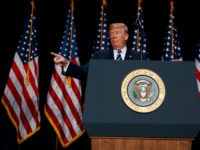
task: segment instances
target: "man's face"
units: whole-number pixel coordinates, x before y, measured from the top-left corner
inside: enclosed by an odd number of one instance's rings
[[[111,44],[113,48],[119,50],[123,48],[126,44],[126,42],[128,38],[128,33],[124,32],[124,29],[121,27],[117,27],[119,28],[111,28],[109,32],[110,40]]]

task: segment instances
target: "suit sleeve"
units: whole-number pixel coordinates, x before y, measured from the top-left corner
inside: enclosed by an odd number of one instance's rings
[[[68,67],[67,71],[64,71],[62,68],[62,74],[68,76],[75,77],[73,78],[82,79],[80,80],[85,79],[87,78],[88,68],[88,64],[87,64],[80,66],[75,65],[72,63],[70,63]]]

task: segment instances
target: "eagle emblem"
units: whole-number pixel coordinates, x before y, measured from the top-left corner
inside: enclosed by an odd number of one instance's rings
[[[147,69],[136,69],[129,73],[124,79],[121,86],[121,91],[122,97],[126,105],[133,110],[137,112],[148,113],[146,112],[151,112],[157,109],[163,102],[166,94],[164,82],[162,80],[159,75],[152,71]]]
[[[153,92],[151,92],[152,83],[146,80],[140,80],[134,83],[134,87],[135,91],[134,89],[133,94],[134,98],[135,98],[143,102],[148,101],[149,101],[153,94]]]

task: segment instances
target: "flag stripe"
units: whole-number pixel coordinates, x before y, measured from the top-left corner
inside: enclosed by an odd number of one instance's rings
[[[39,71],[38,62],[37,47],[36,36],[35,21],[34,23],[35,18],[32,12],[27,20],[24,32],[22,36],[16,51],[11,69],[8,78],[2,98],[2,102],[5,107],[8,114],[17,131],[17,139],[19,144],[21,143],[40,129],[40,121],[39,102],[38,81]]]
[[[31,82],[30,86],[31,86],[33,90],[34,91],[28,92],[34,96],[38,97],[39,93],[38,92],[38,82],[35,82],[35,79],[38,80],[38,77],[36,75],[38,68],[37,66],[39,65],[36,63],[38,57],[36,58],[34,59],[36,60],[31,61],[29,65],[30,65],[29,67],[28,64],[23,65],[25,66],[26,73],[27,71],[28,66],[30,69],[29,72],[30,70],[29,75],[29,82]]]
[[[4,105],[4,107],[5,105],[8,112],[9,110],[9,115],[12,120],[13,118],[13,121],[16,128],[19,124],[19,119],[18,118],[20,117],[17,117],[16,110],[18,113],[19,109],[18,105],[17,105],[14,103],[10,103],[9,99],[7,98],[9,97],[13,97],[11,92],[8,90],[7,90],[7,94],[5,95],[4,93],[2,100],[2,101]],[[7,89],[7,87],[5,88]]]
[[[64,95],[60,96],[58,94],[58,97],[54,90],[53,91],[52,89],[50,94],[53,99],[55,99],[55,100],[54,102],[59,109],[59,111],[61,111],[60,113],[62,116],[63,123],[66,123],[68,128],[71,128],[71,130],[69,131],[71,135],[75,135],[75,132],[72,127],[71,121],[69,119],[67,114],[65,114],[69,112],[66,112],[66,109],[70,109],[65,107],[68,107],[68,104],[67,106],[63,106],[63,102],[64,104],[66,100],[65,97],[62,101],[59,97],[64,97]],[[58,83],[58,86],[62,86],[60,85],[64,83],[60,83],[59,85]],[[62,94],[61,92],[60,94]],[[55,86],[55,83],[54,84]]]
[[[196,78],[197,82],[198,94],[200,97],[200,63],[196,57],[195,62],[195,68]]]
[[[6,93],[4,94],[8,97],[10,97],[9,99],[7,99],[8,101],[11,105],[11,106],[14,105],[16,106],[14,107],[15,109],[17,104],[19,108],[19,110],[18,108],[15,112],[17,115],[19,119],[17,120],[23,120],[25,121],[21,123],[25,124],[24,125],[25,127],[26,123],[28,126],[27,122],[27,120],[25,116],[24,111],[19,111],[23,109],[23,107],[21,107],[21,103],[22,103],[21,97],[17,88],[15,88],[15,86],[13,82],[12,83],[12,79],[13,79],[15,78],[10,79],[12,78],[9,78],[7,84],[7,86],[10,92],[13,93],[12,95],[15,97],[11,98],[11,96],[10,98],[11,93],[10,95],[6,95]],[[31,127],[29,126],[26,127],[28,128],[25,128],[26,132],[28,132],[28,130],[31,130]],[[20,126],[20,122],[22,122],[20,121],[19,122],[17,125],[18,126]],[[20,86],[15,85],[18,87]],[[15,83],[16,85],[16,82]]]
[[[81,109],[80,106],[80,104],[73,104],[73,102],[77,102],[77,100],[74,95],[74,89],[73,92],[71,88],[64,88],[69,85],[63,85],[67,83],[66,77],[64,77],[65,82],[62,82],[62,81],[59,74],[58,75],[58,71],[53,74],[54,80],[55,81],[60,84],[54,84],[57,85],[62,92],[58,93],[59,97],[64,98],[64,101],[62,102],[67,102],[63,104],[66,108],[67,106],[67,110],[70,110],[65,113],[69,113],[68,116],[72,116],[72,115],[74,116],[70,119],[75,119],[77,123],[78,122],[81,121],[80,115],[81,116],[82,114],[82,113],[79,115],[76,115],[80,113],[76,111],[78,110],[76,109]],[[73,86],[73,90],[75,87],[73,85],[73,79],[72,81],[72,85],[70,86]],[[69,124],[69,128],[72,128],[71,124]],[[61,90],[64,89],[66,90]],[[79,93],[78,95],[80,95]],[[72,135],[74,135],[73,133]],[[60,102],[60,99],[59,100]]]
[[[16,88],[21,90],[18,91],[18,93],[23,92],[20,94],[23,94],[23,97],[21,97],[24,101],[21,102],[27,101],[23,104],[25,105],[28,104],[26,105],[28,106],[24,107],[28,109],[24,111],[26,112],[28,111],[30,112],[26,114],[31,114],[34,118],[38,125],[39,121],[37,117],[38,115],[38,114],[37,110],[36,110],[38,106],[33,103],[33,101],[28,100],[31,99],[33,97],[37,97],[38,93],[37,89],[33,90],[31,87],[31,85],[35,85],[33,81],[35,80],[32,77],[31,70],[29,75],[30,77],[30,82],[31,82],[30,86],[26,86],[24,82],[25,76],[23,78],[23,74],[27,74],[25,72],[21,72],[20,68],[18,68],[18,66],[20,67],[21,65],[20,64],[16,65],[15,61],[13,64],[13,73],[15,73],[17,78],[14,80],[19,86],[16,87],[20,87],[21,85],[21,88]],[[18,59],[20,58],[15,58]],[[23,67],[23,65],[21,66]],[[24,71],[23,69],[22,71]],[[29,117],[28,115],[27,117]]]
[[[59,123],[59,119],[61,119],[57,117],[55,113],[54,111],[53,113],[52,107],[49,106],[54,104],[52,100],[51,103],[51,104],[46,105],[45,108],[45,113],[48,117],[47,116],[48,120],[52,123],[51,124],[55,130],[55,131],[57,134],[60,140],[62,138],[63,143],[67,143],[69,138],[70,140],[71,138],[71,136],[67,138],[66,137],[67,134],[66,134],[63,132],[67,130],[67,127],[66,130],[63,130],[61,126],[62,123]],[[58,108],[57,110],[59,110]]]
[[[35,128],[36,125],[35,122],[36,121],[38,125],[39,121],[37,117],[38,113],[32,101],[29,101],[30,98],[29,93],[33,93],[33,91],[29,91],[28,93],[25,83],[24,85],[24,78],[22,74],[20,69],[18,67],[22,66],[18,64],[20,63],[19,61],[17,66],[15,62],[14,61],[10,74],[11,77],[9,77],[7,85],[11,92],[16,97],[13,99],[9,99],[13,101],[9,102],[12,104],[16,101],[19,107],[21,107],[20,110],[22,110],[17,112],[20,113],[20,120],[23,120],[22,124],[23,123],[25,127],[24,129],[27,130],[25,134],[30,132],[33,130],[30,128]],[[32,122],[29,124],[26,118],[30,118],[28,117],[33,117],[35,121],[29,120]],[[33,116],[27,116],[31,114]],[[29,112],[27,113],[23,114],[25,113],[23,112]],[[32,127],[28,126],[31,125],[32,125]],[[22,94],[21,96],[19,95]],[[16,124],[19,125],[21,124]],[[23,73],[24,75],[24,72]],[[24,106],[26,107],[23,107]]]
[[[52,91],[50,87],[50,89],[51,93],[49,93],[52,100],[49,104],[52,105],[52,103],[55,105],[53,110],[52,110],[55,115],[56,113],[56,117],[59,113],[60,114],[59,117],[60,118],[56,118],[56,120],[54,122],[58,119],[57,126],[57,130],[58,128],[59,132],[63,133],[62,136],[67,136],[67,138],[71,138],[71,135],[75,135],[75,133],[72,127],[70,126],[72,126],[70,121],[66,113],[64,108],[63,107],[62,103],[59,98],[56,94],[52,88]],[[70,131],[69,128],[72,128]],[[68,130],[67,131],[67,132],[64,131]],[[70,132],[70,134],[67,133]],[[52,99],[53,98],[55,99]]]
[[[60,142],[63,147],[67,147],[69,145],[84,133],[84,128],[82,122],[82,98],[81,83],[79,80],[72,77],[68,77],[61,75],[62,71],[60,66],[54,65],[54,70],[52,74],[51,81],[48,92],[47,97],[47,102],[44,110],[46,116],[57,134]],[[66,29],[64,32],[63,41],[61,42],[60,53],[61,55],[76,65],[80,65],[77,50],[75,27],[73,20],[74,18],[70,9],[68,12]],[[70,80],[72,82],[67,82]]]

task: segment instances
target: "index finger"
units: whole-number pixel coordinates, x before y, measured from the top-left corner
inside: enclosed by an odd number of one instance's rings
[[[60,55],[54,52],[49,53],[54,56],[60,56]]]

